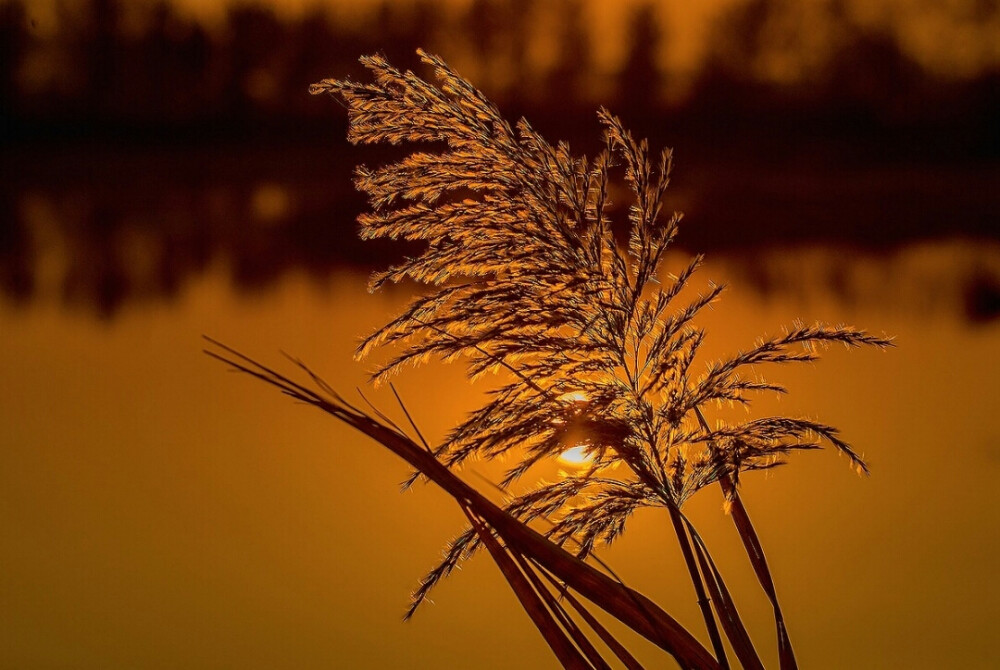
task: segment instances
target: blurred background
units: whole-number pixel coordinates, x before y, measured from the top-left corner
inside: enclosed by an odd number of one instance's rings
[[[591,0],[273,0],[251,4],[184,0],[1,0],[0,19],[0,527],[0,667],[551,667],[555,663],[489,562],[479,561],[441,590],[440,604],[402,626],[405,595],[462,523],[460,514],[432,491],[395,495],[406,468],[334,424],[224,373],[199,354],[204,332],[263,357],[282,348],[306,360],[340,389],[365,384],[365,366],[350,360],[355,342],[404,304],[412,286],[369,297],[365,274],[400,257],[400,247],[356,240],[354,218],[365,207],[350,183],[355,164],[385,160],[384,151],[347,145],[345,111],[331,99],[307,95],[307,85],[325,77],[365,79],[357,56],[376,52],[418,72],[417,46],[440,55],[498,103],[508,119],[526,116],[546,137],[591,155],[601,146],[595,108],[607,105],[639,136],[676,150],[670,205],[685,213],[677,254],[707,253],[705,276],[734,286],[710,318],[714,352],[722,355],[798,319],[846,322],[898,336],[899,348],[887,354],[830,352],[833,362],[786,374],[794,393],[773,411],[812,416],[836,425],[873,460],[873,479],[859,482],[830,455],[800,457],[789,471],[746,482],[751,508],[770,556],[803,667],[995,667],[1000,659],[989,641],[1000,609],[994,569],[1000,524],[991,495],[1000,460],[1000,422],[995,411],[1000,338],[1000,4],[990,0],[631,0],[614,3]],[[696,631],[699,618],[659,519],[640,516],[611,559]],[[428,433],[438,438],[481,400],[485,385],[467,389],[458,369],[432,367],[399,382]],[[691,509],[711,541],[768,659],[773,659],[767,608],[715,499],[708,494]]]

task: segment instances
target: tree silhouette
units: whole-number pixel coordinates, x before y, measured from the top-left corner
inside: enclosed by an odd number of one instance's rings
[[[83,76],[81,98],[85,114],[92,119],[113,115],[116,94],[115,83],[121,64],[126,61],[123,51],[123,41],[119,38],[120,30],[119,22],[121,10],[118,0],[91,0],[85,7],[82,29],[77,33],[79,40],[77,45],[83,64]]]
[[[146,29],[136,42],[136,62],[138,66],[128,83],[128,89],[139,92],[132,105],[150,121],[171,122],[197,117],[204,114],[204,107],[207,102],[206,77],[209,68],[211,55],[209,40],[203,27],[193,21],[182,19],[166,1],[160,1],[151,7]]]
[[[654,7],[649,2],[634,9],[629,24],[629,48],[627,56],[619,75],[617,100],[624,117],[641,119],[653,116],[662,104],[663,77],[657,62],[661,35]]]
[[[0,6],[0,122],[11,119],[18,113],[18,97],[17,78],[28,43],[28,34],[26,30],[27,15],[23,4],[16,0]]]
[[[273,11],[262,6],[248,5],[235,5],[230,8],[227,18],[227,64],[223,103],[226,115],[234,120],[242,120],[256,107],[276,100],[279,89],[277,82],[276,59],[283,45],[283,31]]]
[[[556,37],[557,45],[557,58],[545,81],[544,90],[545,100],[550,104],[562,106],[577,106],[588,97],[588,75],[591,69],[591,55],[593,51],[588,32],[584,24],[584,3],[580,0],[560,0],[554,12],[559,19],[560,28]]]

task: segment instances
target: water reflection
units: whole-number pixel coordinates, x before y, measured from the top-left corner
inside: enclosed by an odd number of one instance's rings
[[[231,375],[201,355],[199,333],[208,332],[290,372],[277,349],[299,355],[346,395],[356,386],[403,424],[391,394],[368,391],[363,367],[350,359],[357,340],[401,307],[405,291],[366,295],[363,276],[336,272],[322,288],[301,273],[288,273],[252,297],[235,292],[232,279],[214,266],[190,278],[170,305],[158,300],[103,323],[52,306],[13,310],[0,303],[0,370],[0,513],[1,665],[13,667],[468,667],[491,669],[551,666],[551,655],[489,560],[475,560],[440,589],[433,605],[406,626],[400,622],[407,595],[465,520],[453,502],[426,486],[399,496],[408,468],[389,453],[308,407],[297,406],[252,380]],[[991,667],[995,658],[997,514],[993,513],[1000,427],[995,400],[1000,389],[988,363],[995,359],[998,323],[970,330],[951,318],[921,318],[906,310],[834,303],[827,292],[759,295],[711,259],[702,276],[733,284],[718,309],[705,311],[707,357],[733,351],[793,320],[839,319],[898,336],[899,347],[889,352],[829,350],[821,364],[773,370],[769,376],[793,389],[788,398],[755,400],[754,414],[810,416],[837,425],[873,465],[872,479],[859,479],[831,453],[801,454],[789,467],[745,477],[744,494],[772,562],[799,661],[810,667]],[[688,583],[672,578],[685,568],[658,515],[638,513],[625,537],[603,555],[621,575],[694,629],[700,619]],[[768,667],[774,667],[771,612],[721,507],[721,497],[706,490],[686,508],[715,554]],[[435,443],[480,402],[492,378],[470,388],[457,366],[432,365],[400,376],[397,387],[427,438]],[[789,264],[791,275],[850,261],[818,253]],[[919,268],[967,260],[926,248],[910,261]],[[885,286],[893,271],[862,261],[856,275]],[[461,475],[481,486],[471,471],[498,476],[501,464],[471,464]],[[638,644],[636,652],[647,667],[662,666],[663,658]],[[931,619],[940,634],[914,646]],[[143,257],[144,241],[118,244]],[[539,476],[556,477],[555,462]]]
[[[774,299],[807,304],[818,293],[826,293],[847,307],[904,314],[923,319],[957,319],[973,325],[989,322],[1000,316],[1000,244],[972,242],[954,239],[937,242],[914,243],[890,252],[877,253],[854,248],[811,247],[807,248],[760,250],[751,262],[730,255],[723,259],[735,281]]]
[[[185,283],[201,275],[212,261],[223,260],[230,268],[234,285],[247,292],[269,285],[286,272],[299,269],[324,278],[337,266],[370,263],[382,250],[382,245],[362,245],[354,233],[353,214],[361,205],[350,187],[350,170],[328,170],[314,179],[287,168],[286,160],[264,152],[234,167],[226,156],[145,156],[137,160],[127,155],[101,156],[89,167],[90,179],[28,181],[16,194],[2,188],[6,210],[0,254],[0,275],[6,295],[14,302],[53,302],[89,310],[102,317],[111,317],[128,301],[171,300]],[[338,191],[329,187],[332,182],[345,185]],[[180,165],[160,165],[178,159]],[[321,162],[311,155],[302,160]]]
[[[55,303],[110,319],[130,302],[168,301],[214,263],[224,263],[237,290],[251,292],[268,287],[290,272],[302,271],[322,283],[340,268],[369,269],[387,264],[408,251],[399,245],[358,241],[354,219],[365,203],[351,187],[350,167],[356,160],[325,147],[249,151],[233,158],[217,151],[155,155],[112,152],[96,157],[87,177],[32,179],[0,189],[0,202],[6,222],[0,234],[0,289],[12,304]],[[1000,313],[1000,244],[987,224],[993,196],[983,175],[978,183],[966,175],[928,169],[913,183],[902,173],[877,179],[851,178],[852,199],[844,203],[845,174],[838,172],[788,173],[787,169],[756,169],[748,186],[744,171],[695,164],[674,190],[674,206],[688,214],[679,241],[680,248],[705,253],[731,267],[732,274],[764,295],[793,297],[823,289],[845,302],[887,307],[926,316],[946,314],[971,322],[990,321]],[[964,226],[939,228],[929,242],[925,237],[952,206],[945,192],[919,196],[919,204],[897,212],[885,208],[917,184],[936,180],[954,184],[965,178]]]

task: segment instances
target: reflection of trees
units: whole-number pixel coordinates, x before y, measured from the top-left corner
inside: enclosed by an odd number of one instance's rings
[[[37,298],[90,307],[100,315],[112,316],[127,302],[140,299],[169,299],[178,293],[190,277],[200,275],[213,265],[225,267],[238,289],[253,290],[270,284],[291,270],[303,270],[324,280],[334,268],[345,266],[371,267],[388,245],[364,243],[355,236],[353,218],[363,205],[350,183],[353,158],[342,163],[326,160],[329,147],[269,148],[231,148],[233,154],[162,152],[124,157],[102,149],[87,180],[56,180],[43,186],[17,179],[0,187],[0,292],[20,301]],[[80,164],[81,156],[60,157],[63,161]]]
[[[18,222],[17,203],[13,193],[3,189],[0,193],[0,289],[6,295],[19,302],[29,298],[34,290],[34,276],[35,252],[26,227]]]

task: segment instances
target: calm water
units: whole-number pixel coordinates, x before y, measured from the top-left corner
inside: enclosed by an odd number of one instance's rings
[[[447,582],[413,622],[400,623],[408,594],[463,521],[447,497],[425,487],[401,496],[396,489],[408,470],[391,455],[309,408],[297,406],[261,384],[230,374],[200,353],[203,332],[280,366],[280,348],[302,358],[345,393],[365,384],[364,366],[350,359],[356,340],[399,308],[406,291],[370,296],[359,274],[289,272],[256,293],[234,288],[233,268],[215,260],[178,284],[170,299],[125,301],[110,320],[41,292],[28,302],[0,302],[0,528],[0,667],[492,668],[551,667],[556,664],[492,564],[480,557]],[[1000,521],[993,498],[1000,467],[1000,416],[997,412],[1000,323],[970,321],[953,269],[979,264],[997,270],[996,251],[957,244],[913,248],[881,260],[820,251],[773,253],[750,264],[723,259],[707,267],[702,277],[733,281],[733,289],[707,318],[709,355],[730,351],[797,319],[847,322],[896,335],[899,347],[886,353],[831,350],[820,364],[771,372],[793,390],[780,404],[764,398],[754,411],[808,415],[837,426],[870,460],[874,476],[862,481],[832,451],[799,455],[789,467],[745,480],[745,496],[772,565],[801,666],[810,668],[995,667],[1000,660],[992,639],[1000,612],[996,567]],[[638,515],[621,543],[602,553],[624,576],[701,635],[693,596],[662,514]],[[769,665],[774,659],[770,615],[713,489],[693,499],[688,511],[702,529]],[[437,438],[480,400],[484,386],[466,386],[459,369],[433,365],[399,379],[399,389],[426,433]],[[762,294],[751,287],[776,278],[797,288]],[[391,410],[390,396],[372,391],[372,401]],[[841,288],[826,289],[831,272]]]

